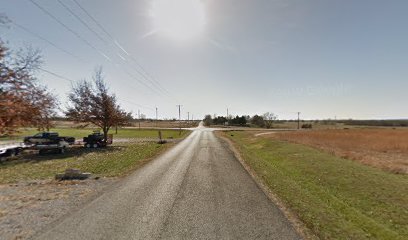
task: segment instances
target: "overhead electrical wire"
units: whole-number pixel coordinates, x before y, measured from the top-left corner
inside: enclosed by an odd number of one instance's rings
[[[88,41],[85,39],[79,34],[65,24],[61,21],[54,15],[44,8],[39,4],[33,0],[27,0],[30,1],[32,3],[43,12],[50,17],[55,21],[65,28],[67,30],[73,34],[91,48],[98,52],[99,54],[103,56],[106,60],[111,61],[111,59],[104,53],[100,50],[94,46]]]
[[[44,13],[50,17],[64,28],[73,34],[87,45],[96,51],[111,63],[112,59],[103,52],[94,46],[80,35],[39,4],[33,0],[27,0],[32,3]],[[115,45],[135,62],[144,73],[142,73],[136,69],[135,69],[141,77],[152,83],[152,80],[151,80],[145,76],[150,76],[146,70],[127,52],[125,48],[121,46],[117,40],[112,37],[112,35],[107,32],[105,28],[94,19],[77,1],[73,0],[80,7],[113,41]],[[107,44],[107,42],[94,30],[65,4],[58,0],[57,1],[79,21],[90,31],[96,35],[100,40]],[[56,48],[63,52],[68,54],[75,58],[80,58],[67,51],[48,40],[20,25],[18,27],[28,32],[45,41]],[[139,83],[148,88],[155,93],[162,94],[151,87],[142,81],[126,70],[124,71],[132,78],[138,81]],[[40,68],[42,71],[59,78],[73,83],[75,81],[45,69]],[[169,92],[163,88],[157,81],[154,85],[155,88],[159,88],[163,92],[164,90],[168,94]],[[144,108],[153,109],[153,108],[143,106],[139,104],[130,103]],[[117,55],[123,60],[127,61],[123,56],[117,53]],[[122,66],[122,65],[115,63],[117,67],[118,65]],[[173,96],[167,95],[171,98]]]
[[[100,40],[106,44],[108,43],[94,30],[83,20],[82,19],[79,15],[75,14],[73,10],[71,9],[65,4],[59,0],[57,0],[60,4],[66,10],[88,29],[90,31],[97,36]],[[136,80],[143,85],[149,88],[149,90],[150,90],[157,94],[161,95],[161,93],[154,90],[146,84],[145,83],[141,81],[136,77],[131,74],[127,73],[129,76]],[[114,61],[110,58],[104,53],[95,47],[92,47],[96,50],[102,55],[110,61]],[[52,16],[52,14],[47,11],[38,4],[36,4],[37,6],[46,11],[46,14],[47,12],[49,16]],[[60,21],[60,20],[55,17],[53,17],[54,19],[55,20],[64,26],[67,26]],[[72,30],[71,32],[75,34],[74,30],[73,32]],[[33,2],[32,0],[29,1]],[[123,56],[122,59],[124,59]]]
[[[31,2],[46,14],[62,26],[67,30],[73,34],[81,40],[104,57],[109,61],[112,62],[112,59],[110,58],[104,53],[100,50],[98,49],[81,36],[76,32],[69,27],[61,21],[51,13],[33,0],[27,0]],[[137,81],[142,83],[139,79],[135,78],[136,77],[132,75],[128,73],[127,72],[128,75],[137,80]],[[149,87],[150,90],[157,94],[157,92],[153,90],[153,89]],[[143,84],[144,86],[148,86],[149,85]],[[75,16],[76,16],[79,18],[76,14]],[[84,23],[83,21],[80,22]]]
[[[38,69],[44,72],[59,78],[70,82],[72,83],[76,82],[74,80],[70,79],[55,73],[50,71],[43,68],[40,68]]]
[[[47,39],[38,34],[23,26],[19,24],[12,20],[11,21],[11,22],[13,25],[27,33],[28,33],[45,42],[57,49],[65,53],[78,60],[85,62],[86,61],[79,57],[59,46]]]
[[[134,69],[147,81],[148,81],[157,88],[159,89],[167,95],[171,97],[172,97],[169,91],[166,89],[147,72],[143,67],[119,42],[107,31],[105,27],[96,20],[77,0],[71,0],[96,24],[111,40],[112,40],[114,44],[130,58],[142,71],[143,72],[142,74],[140,70]]]
[[[55,73],[43,68],[40,68],[38,69],[46,73],[59,78],[71,83],[72,84],[74,84],[76,81],[73,80],[56,73]],[[132,101],[121,99],[123,102],[127,102],[128,103],[139,107],[142,108],[154,111],[154,108],[146,106],[132,102]]]
[[[107,42],[100,36],[100,34],[95,31],[84,21],[83,21],[81,17],[79,16],[70,8],[60,0],[57,0],[57,2],[73,16],[79,21],[90,31],[100,40],[105,43]]]

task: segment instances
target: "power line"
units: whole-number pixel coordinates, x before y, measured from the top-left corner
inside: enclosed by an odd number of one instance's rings
[[[39,4],[33,0],[28,0],[44,13],[50,17],[64,28],[73,34],[87,45],[96,51],[101,55],[107,60],[111,62],[112,62],[111,58],[109,57],[103,52],[94,46],[88,41],[75,31],[65,24],[54,15],[47,10]],[[73,13],[74,12],[61,2],[59,1],[66,9],[68,11],[75,17],[88,27],[88,31],[89,30],[95,34],[97,34],[96,31],[92,30],[92,28],[88,25],[77,15]],[[161,94],[142,81],[127,71],[125,70],[126,73],[132,78],[136,80],[143,85],[151,90],[155,93]],[[124,48],[115,40],[114,40],[116,45],[123,49],[124,51]],[[138,71],[137,71],[140,75],[146,79],[146,77]],[[103,30],[107,32],[102,26],[101,24],[98,24]],[[127,54],[130,54],[125,50],[124,52]],[[87,11],[86,14],[90,16],[90,15]],[[102,37],[98,35],[101,39],[103,41]],[[86,11],[82,6],[81,9],[85,10]],[[75,3],[79,4],[76,0]],[[111,37],[113,36],[109,34],[110,38]],[[96,21],[93,17],[92,19]],[[104,43],[106,43],[105,40]]]
[[[155,84],[153,80],[151,80],[151,78],[147,77],[150,75],[144,75],[146,74],[142,72],[135,68],[134,69],[143,79],[151,84],[151,86],[155,87],[156,88],[161,92],[169,97],[173,97],[168,94],[170,93],[158,84]],[[130,59],[139,66],[140,69],[145,69],[140,65],[139,65],[135,59],[130,55],[129,54]]]
[[[81,17],[79,17],[76,13],[60,0],[57,0],[57,2],[61,5],[73,16],[80,22],[90,31],[96,35],[102,42],[106,43],[106,41],[95,31],[84,21],[83,21]]]
[[[96,51],[105,58],[109,61],[112,62],[112,61],[106,54],[95,47],[85,39],[82,37],[76,32],[69,27],[61,21],[51,13],[44,8],[33,0],[27,0],[31,2],[46,14],[62,26],[67,30],[73,34],[89,46]],[[142,83],[141,81],[132,75],[128,73],[131,77]],[[144,86],[149,86],[147,85],[143,83]],[[147,88],[149,88],[153,91],[150,87]]]
[[[168,94],[171,94],[168,90],[161,86],[161,84],[153,78],[133,56],[115,39],[103,26],[103,25],[98,22],[77,0],[72,0],[94,23],[95,23],[110,39],[111,39],[116,46],[128,56],[129,56],[132,61],[142,70],[140,72],[139,70],[135,69],[145,80],[150,82],[153,86],[159,89],[165,93],[169,95],[168,96],[174,98]]]
[[[77,82],[76,81],[63,76],[56,73],[50,71],[43,68],[40,68],[38,69],[44,72],[59,78],[70,82],[71,83]],[[122,98],[122,101],[126,102],[133,105],[143,108],[151,110],[155,110],[151,107],[150,107],[139,104],[133,102],[128,100],[123,100]]]
[[[128,55],[131,60],[141,69],[141,72],[137,71],[142,77],[148,81],[153,85],[159,89],[164,93],[166,94],[170,94],[170,92],[168,90],[161,86],[161,84],[152,77],[145,69],[132,55]],[[171,97],[173,96],[167,95]]]
[[[77,0],[72,0],[80,9],[81,7],[81,10],[85,12],[85,13],[89,18],[93,20],[93,22],[101,28],[104,33],[110,37],[110,38],[116,42],[116,41],[111,34],[110,35],[108,31],[106,31],[106,29],[94,18],[93,18],[91,14],[84,8],[82,6]],[[120,48],[123,50],[124,50],[121,46]],[[127,54],[128,54],[125,50],[124,52]],[[117,44],[119,44],[118,42]]]
[[[65,28],[67,30],[73,34],[91,48],[98,52],[101,55],[106,59],[109,61],[111,61],[111,59],[104,53],[100,50],[98,49],[85,39],[79,34],[73,30],[61,21],[47,10],[33,0],[27,0],[30,1],[32,3],[43,12],[50,17],[55,21]]]
[[[78,60],[86,62],[83,59],[60,47],[49,40],[45,38],[38,34],[37,34],[29,29],[19,24],[14,21],[11,21],[11,23],[20,29],[36,37],[41,40],[42,40],[55,48],[73,57]]]
[[[43,68],[40,68],[38,69],[44,72],[59,78],[67,81],[71,83],[73,83],[76,81],[50,71]],[[155,110],[151,107],[150,107],[139,104],[133,102],[128,100],[123,100],[122,98],[122,101],[126,102],[133,105],[143,108],[151,110]]]
[[[152,88],[144,82],[140,80],[140,79],[136,77],[128,71],[125,68],[124,70],[126,74],[127,72],[127,76],[128,75],[132,78],[134,79],[147,88],[153,92],[159,95],[162,95],[154,89]]]
[[[57,0],[66,10],[80,22],[91,32],[106,45],[108,46],[112,46],[106,42],[104,38],[100,35],[91,27],[78,15],[70,8],[60,0]],[[89,13],[89,12],[84,9],[78,2],[74,2],[95,22],[96,21]],[[138,74],[147,81],[148,81],[152,82],[144,76],[141,72],[136,69],[135,69]],[[123,56],[118,53],[116,53],[122,60],[126,61],[126,60]],[[113,41],[123,50],[124,50],[122,46],[115,40]],[[142,82],[135,76],[133,74],[131,77],[136,79],[138,82]],[[151,90],[156,93],[156,92],[152,90],[152,88],[147,86],[146,84],[142,83],[143,85],[147,87]],[[100,25],[103,29],[103,31],[107,32],[102,26],[102,25],[98,23],[98,27]],[[158,88],[153,83],[152,86]],[[129,53],[125,51],[123,51],[127,54]],[[128,73],[128,75],[132,75],[131,74]],[[162,91],[159,87],[158,89]],[[109,36],[111,36],[110,33]]]
[[[76,82],[74,80],[70,79],[55,73],[45,69],[41,68],[38,69],[44,72],[59,78],[70,82],[72,83]]]

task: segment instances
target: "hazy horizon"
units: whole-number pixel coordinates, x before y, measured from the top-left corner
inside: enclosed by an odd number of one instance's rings
[[[155,115],[155,107],[159,108],[159,118],[178,118],[177,103],[182,105],[183,118],[187,118],[187,111],[196,119],[203,118],[205,114],[225,115],[228,107],[230,115],[251,115],[273,112],[281,119],[296,119],[299,111],[303,119],[408,119],[408,111],[399,105],[408,100],[407,88],[408,64],[408,1],[387,1],[333,1],[314,0],[310,1],[260,0],[256,1],[176,0],[169,1],[159,0],[146,1],[70,0],[51,1],[39,0],[1,0],[0,13],[10,18],[9,28],[0,27],[1,39],[13,50],[28,45],[42,49],[45,63],[43,69],[59,75],[65,79],[43,72],[37,73],[41,82],[57,94],[64,108],[71,85],[71,80],[91,79],[95,66],[103,66],[107,81],[123,107],[136,115],[138,110],[153,119]],[[54,19],[39,8],[45,9],[58,19]],[[182,27],[175,27],[173,22],[183,23]]]

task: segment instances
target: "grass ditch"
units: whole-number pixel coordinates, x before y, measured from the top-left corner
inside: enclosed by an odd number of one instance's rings
[[[254,137],[253,133],[239,131],[224,133],[224,135],[233,141],[245,161],[264,182],[305,225],[309,229],[317,236],[322,239],[408,239],[408,176],[389,173],[354,161],[341,158],[307,146],[287,142],[276,139],[271,139],[259,137]]]

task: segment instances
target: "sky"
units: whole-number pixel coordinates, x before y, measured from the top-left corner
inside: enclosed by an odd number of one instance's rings
[[[102,65],[106,81],[124,109],[131,111],[136,115],[138,111],[154,119],[157,106],[159,118],[179,118],[177,105],[181,105],[182,118],[202,119],[205,114],[225,115],[227,110],[233,115],[251,115],[272,112],[278,115],[279,119],[295,119],[299,111],[303,119],[352,119],[408,118],[408,109],[405,104],[408,100],[408,0],[398,0],[189,0],[0,0],[0,13],[6,15],[12,22],[6,27],[0,27],[0,37],[12,50],[29,45],[41,49],[44,61],[43,69],[61,77],[40,70],[37,75],[40,81],[59,97],[63,109],[67,104],[67,97],[73,82],[84,79],[91,80],[95,68]]]

